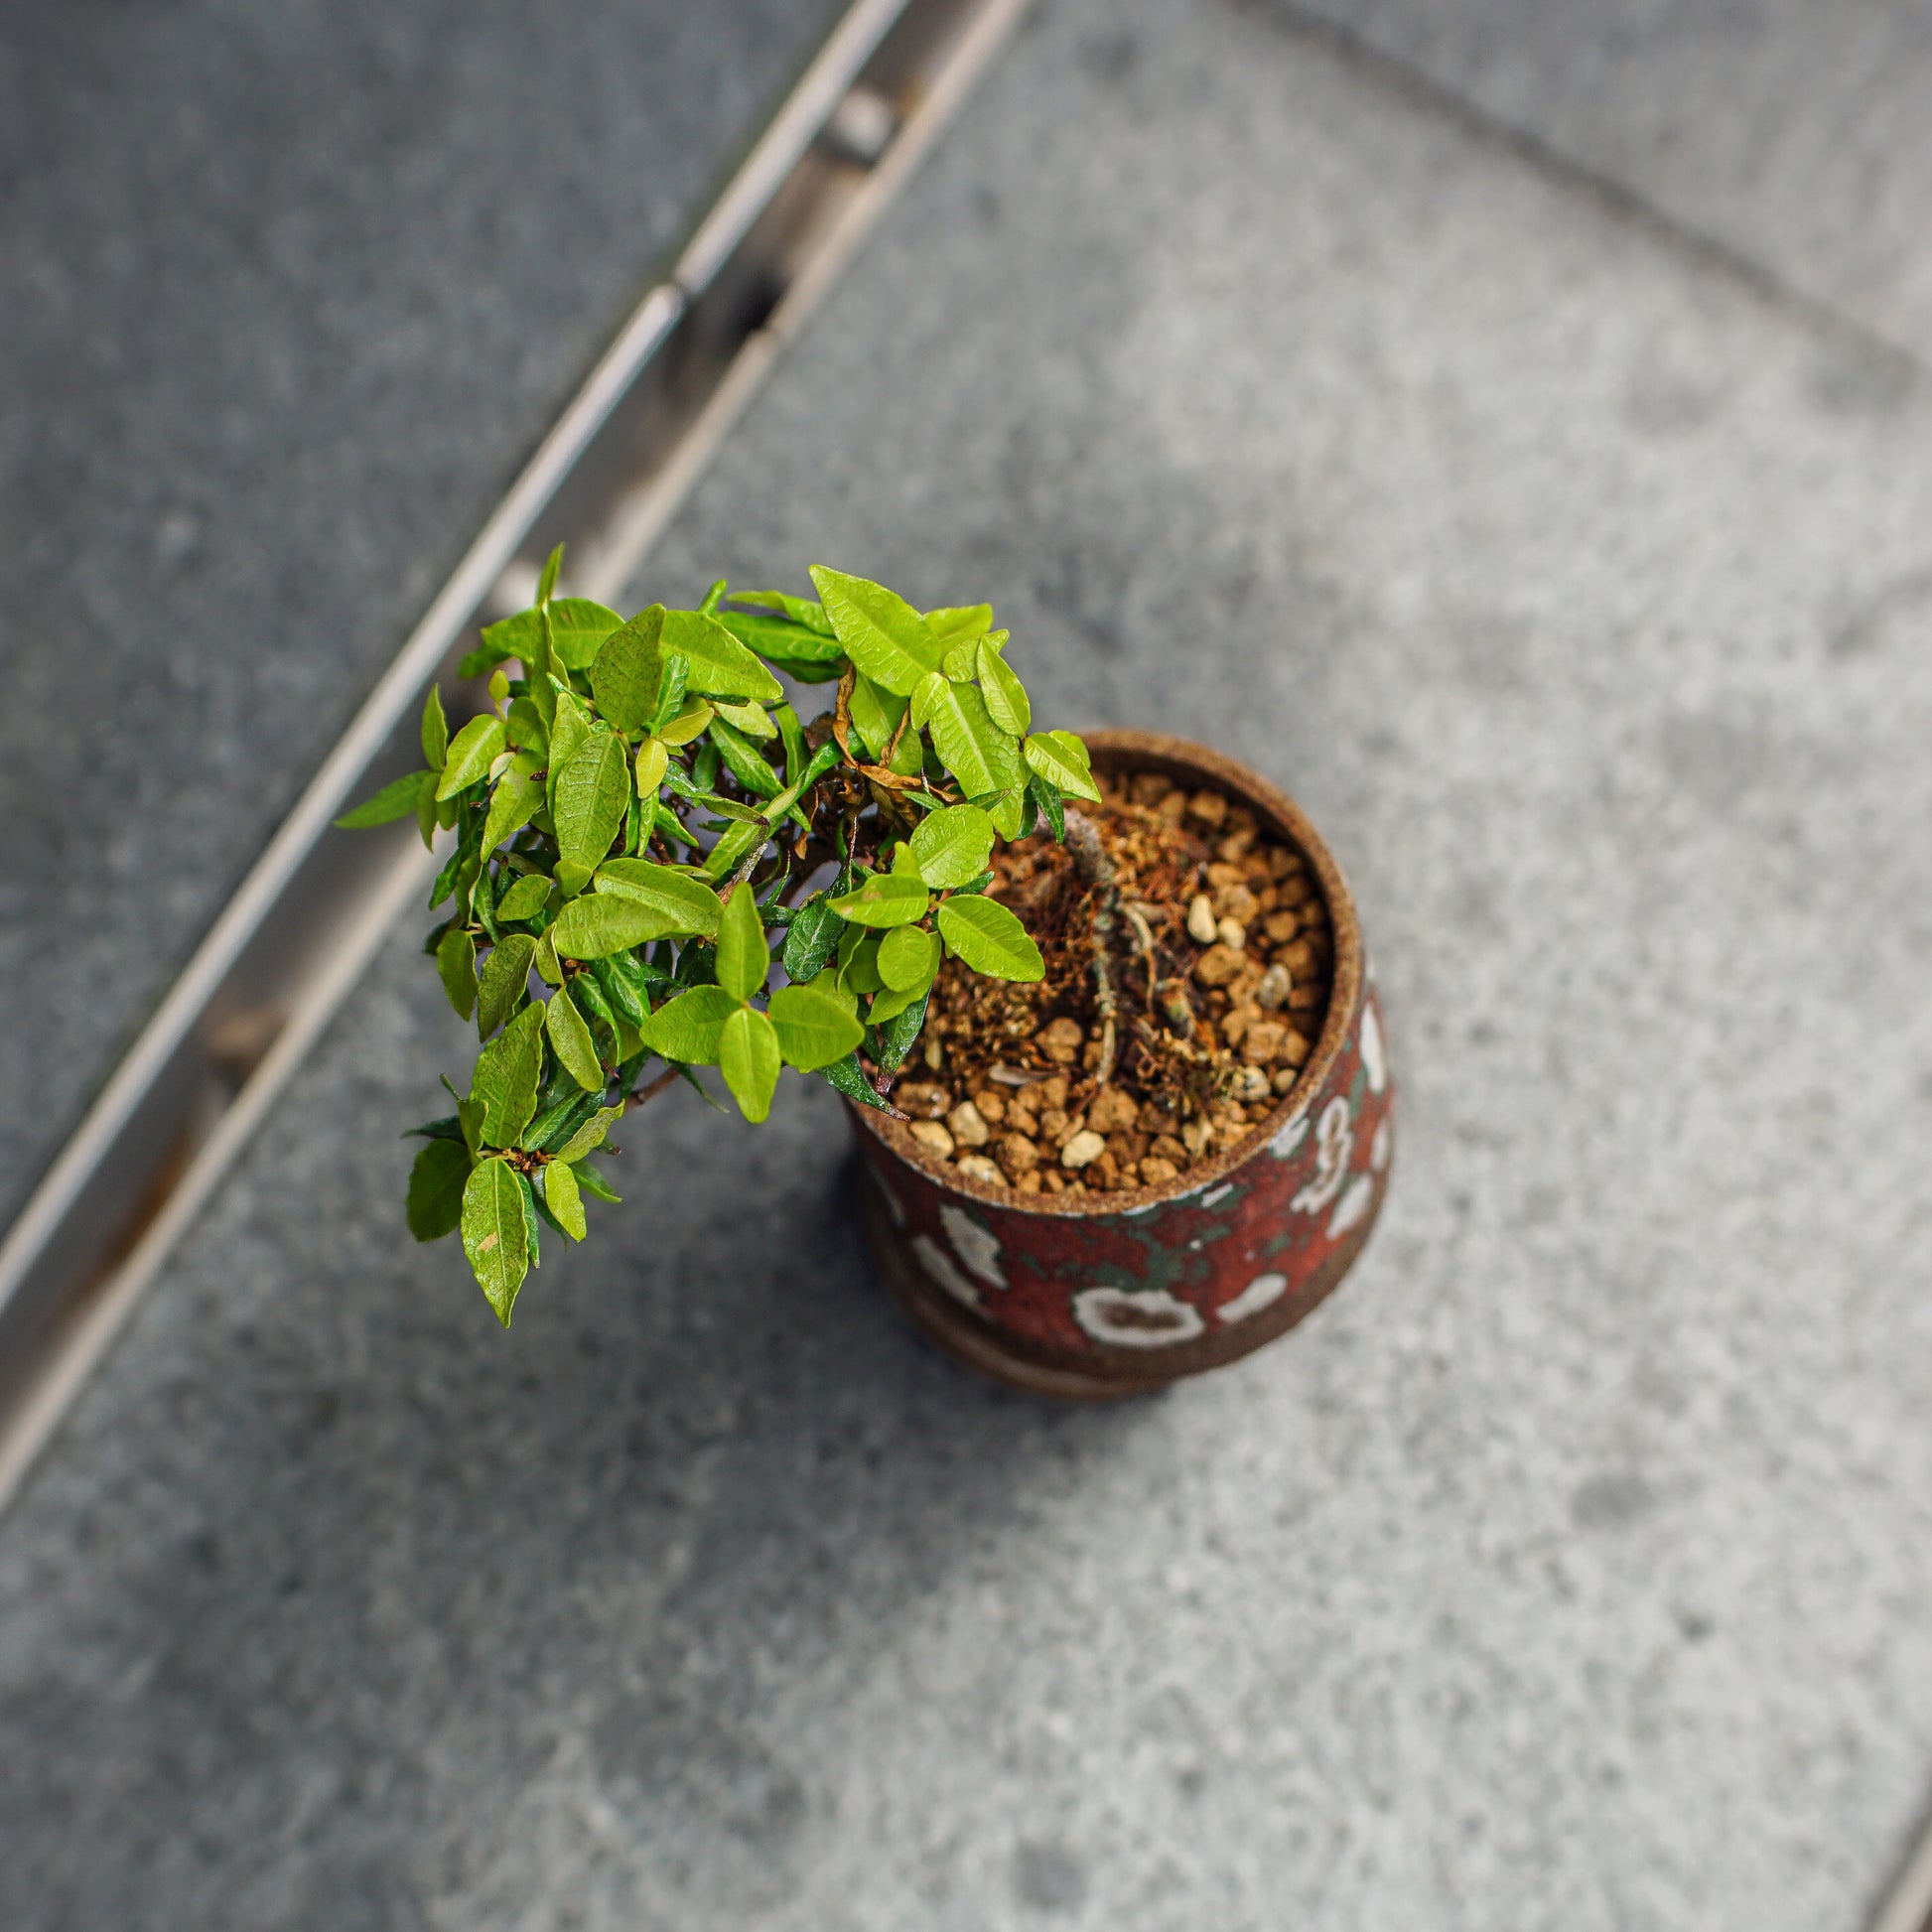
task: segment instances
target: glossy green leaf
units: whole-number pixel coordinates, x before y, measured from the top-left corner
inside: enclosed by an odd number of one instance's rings
[[[821,605],[815,601],[776,591],[763,590],[735,593],[730,600],[734,604],[761,608],[776,612],[791,622],[831,639],[836,633]]]
[[[1063,802],[1059,789],[1035,771],[1029,771],[1028,797],[1037,812],[1044,816],[1053,839],[1057,842],[1064,841],[1064,813]]]
[[[782,1062],[778,1036],[767,1015],[743,1005],[726,1017],[719,1035],[718,1060],[721,1074],[748,1121],[759,1124],[766,1118]]]
[[[717,1060],[720,1032],[727,1017],[742,1004],[720,986],[695,986],[660,1007],[641,1030],[645,1044],[667,1060],[685,1064],[712,1064]]]
[[[725,904],[717,942],[716,976],[718,984],[740,1002],[748,1000],[763,989],[770,965],[764,931],[750,885],[740,885]]]
[[[506,714],[506,740],[510,746],[536,753],[539,763],[547,762],[549,739],[548,726],[532,698],[527,694],[513,699]]]
[[[574,1240],[582,1241],[589,1232],[577,1177],[568,1163],[553,1161],[541,1170],[544,1202],[560,1227]]]
[[[761,742],[777,737],[778,730],[771,713],[759,704],[750,702],[738,703],[719,700],[714,707],[715,713],[750,740]]]
[[[546,606],[551,602],[565,549],[565,544],[559,541],[549,554],[540,576],[534,603],[539,607]]]
[[[835,680],[842,672],[847,660],[843,647],[828,630],[821,632],[778,617],[722,610],[717,617],[732,634],[773,668],[809,684]]]
[[[553,994],[546,1005],[546,1033],[559,1061],[585,1091],[602,1091],[606,1081],[605,1071],[600,1061],[590,1029],[572,999],[568,985]]]
[[[538,946],[531,934],[513,933],[505,935],[490,953],[478,977],[476,1004],[480,1036],[486,1039],[510,1018],[526,991],[527,978]]]
[[[573,1163],[580,1160],[603,1144],[611,1127],[621,1118],[624,1110],[621,1104],[599,1109],[590,1119],[579,1126],[556,1152],[557,1160]]]
[[[882,1098],[869,1080],[856,1052],[816,1069],[817,1074],[837,1091],[857,1104],[881,1111],[892,1112],[891,1104]]]
[[[587,1160],[576,1160],[570,1166],[579,1182],[582,1192],[612,1204],[621,1204],[621,1197],[612,1189],[605,1177],[594,1165]]]
[[[668,749],[660,740],[648,739],[639,748],[633,764],[633,776],[636,790],[641,799],[654,800],[664,780],[669,761]]]
[[[992,793],[984,794],[972,801],[989,816],[1001,838],[1011,841],[1020,837],[1030,824],[1027,785],[1020,784]]]
[[[1033,734],[1026,741],[1024,751],[1027,764],[1064,794],[1099,803],[1102,797],[1090,774],[1090,757],[1082,741],[1074,734],[1063,730]]]
[[[698,878],[641,858],[628,857],[609,860],[600,868],[593,883],[596,893],[621,897],[656,910],[663,922],[652,937],[692,934],[715,938],[725,909],[718,894]]]
[[[860,1044],[864,1030],[855,1015],[832,992],[810,985],[787,985],[772,994],[766,1010],[785,1063],[810,1072],[846,1056]]]
[[[976,972],[1008,980],[1030,982],[1043,978],[1043,962],[1038,948],[1015,913],[989,897],[961,895],[941,902],[937,923],[950,951]]]
[[[922,729],[928,724],[938,704],[946,695],[950,680],[943,669],[926,674],[915,689],[910,700],[913,727]]]
[[[1013,736],[996,724],[977,685],[947,682],[931,706],[927,729],[940,759],[970,796],[1022,785],[1025,778],[1019,744]]]
[[[529,1266],[530,1232],[520,1177],[502,1159],[481,1163],[470,1174],[462,1198],[461,1227],[463,1245],[477,1279],[502,1325],[508,1327],[514,1303]]]
[[[885,985],[878,969],[878,956],[883,936],[858,925],[847,927],[848,939],[856,941],[849,949],[845,942],[841,942],[839,967],[835,983],[842,997],[852,999],[879,991]]]
[[[872,927],[891,927],[913,923],[925,915],[930,896],[920,878],[899,874],[879,874],[865,881],[858,889],[830,901],[833,910],[849,922]]]
[[[621,614],[589,599],[566,598],[553,600],[549,605],[552,644],[557,661],[572,671],[583,671],[593,663],[603,643],[624,623]]]
[[[582,867],[586,876],[607,856],[621,824],[632,790],[626,748],[622,739],[610,731],[596,731],[576,750],[557,777],[552,801],[560,856],[565,863]]]
[[[542,1035],[543,1007],[527,1007],[481,1052],[472,1078],[471,1103],[482,1107],[481,1131],[483,1144],[493,1147],[513,1147],[534,1114],[543,1056]]]
[[[769,837],[769,829],[761,820],[736,822],[722,835],[705,859],[703,870],[706,877],[721,882],[727,879],[763,846]]]
[[[827,617],[855,667],[888,692],[908,698],[923,675],[938,668],[944,652],[926,620],[895,593],[873,582],[815,565],[810,572]]]
[[[567,903],[547,933],[561,957],[587,961],[629,949],[665,934],[664,916],[653,907],[613,894],[590,893]]]
[[[848,709],[851,725],[868,761],[877,762],[882,759],[907,706],[907,699],[895,696],[861,673],[855,678]]]
[[[475,959],[475,941],[470,932],[459,925],[451,927],[437,946],[436,959],[439,976],[453,1007],[459,1016],[467,1020],[474,1011],[479,988]]]
[[[497,901],[495,915],[500,922],[527,920],[544,908],[552,889],[552,882],[541,873],[518,877]]]
[[[895,1071],[904,1062],[924,1024],[929,996],[922,993],[913,998],[900,1010],[888,1016],[880,1015],[872,1049],[877,1064],[887,1071]],[[875,1013],[880,1004],[875,1000]]]
[[[940,964],[941,949],[938,935],[921,926],[903,926],[888,932],[881,945],[878,961],[880,975],[887,989],[901,991],[929,985]]]
[[[535,778],[512,768],[504,773],[492,791],[482,837],[481,850],[491,853],[524,826],[544,802],[544,787]]]
[[[833,910],[827,894],[821,893],[814,896],[796,910],[786,930],[782,960],[787,977],[795,983],[811,980],[833,959],[845,924]]]
[[[649,723],[657,704],[659,664],[675,653],[687,659],[687,690],[708,696],[777,702],[783,690],[758,657],[717,619],[698,612],[672,611],[654,605],[605,642],[592,669],[593,688],[601,713],[623,730],[635,730]]]
[[[667,747],[677,748],[688,744],[702,736],[708,729],[715,714],[710,702],[695,695],[681,701],[680,706],[656,734]]]
[[[655,605],[604,638],[589,669],[592,694],[601,715],[620,731],[629,732],[643,729],[652,719],[657,702],[662,665],[661,637],[664,614],[663,607]]]
[[[991,604],[981,604],[970,607],[946,607],[925,613],[925,620],[941,649],[948,651],[963,642],[973,642],[992,627],[994,613]]]
[[[449,730],[438,687],[433,684],[426,695],[420,726],[420,743],[426,763],[429,767],[440,771],[444,763],[450,742]]]
[[[338,818],[334,824],[345,829],[369,829],[404,817],[416,811],[425,773],[412,772],[386,784],[377,792]]]
[[[433,848],[439,815],[439,807],[435,795],[440,773],[425,770],[416,777],[415,814],[420,835],[426,849]]]
[[[682,653],[690,659],[689,690],[708,696],[775,703],[783,698],[782,688],[754,652],[741,642],[718,619],[695,612],[668,611],[663,621],[662,649]]]
[[[591,736],[593,721],[588,710],[574,693],[552,685],[550,689],[555,701],[555,714],[551,722],[548,752],[548,796],[553,808],[559,775],[575,754]]]
[[[436,794],[439,800],[450,798],[483,777],[494,759],[506,747],[505,726],[503,720],[492,713],[485,713],[468,721],[450,744]]]
[[[874,994],[869,1011],[869,1019],[873,1025],[882,1025],[896,1018],[907,1008],[926,997],[931,984],[930,978],[902,989],[883,988]]]
[[[745,788],[759,798],[769,799],[776,796],[781,789],[781,780],[753,745],[724,718],[721,711],[713,720],[708,732],[726,766]]]
[[[410,1232],[419,1243],[437,1240],[456,1230],[460,1223],[465,1190],[472,1167],[471,1156],[462,1141],[439,1138],[428,1143],[415,1157],[409,1177],[406,1199],[406,1220]]]
[[[909,843],[920,877],[934,889],[950,890],[964,885],[985,869],[997,831],[989,814],[973,804],[944,807],[929,813],[912,833]]]
[[[1031,726],[1032,717],[1030,700],[1021,681],[994,646],[990,637],[981,637],[976,647],[976,667],[981,689],[990,716],[1001,729],[1017,737],[1024,736]]]

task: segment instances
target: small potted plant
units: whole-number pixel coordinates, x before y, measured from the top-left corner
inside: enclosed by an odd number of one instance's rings
[[[1277,1333],[1334,1285],[1367,1235],[1387,1173],[1389,1092],[1376,1009],[1344,885],[1324,847],[1292,804],[1238,764],[1163,738],[1038,730],[989,605],[918,611],[878,583],[814,567],[816,599],[715,586],[697,609],[621,614],[555,591],[560,552],[550,557],[533,608],[488,627],[460,670],[488,680],[490,705],[452,734],[434,689],[422,715],[423,769],[391,783],[341,822],[369,827],[413,813],[426,842],[455,833],[430,900],[443,917],[425,944],[457,1013],[477,1021],[482,1050],[451,1115],[420,1127],[406,1215],[419,1240],[458,1234],[482,1290],[506,1326],[547,1227],[574,1241],[588,1234],[587,1199],[619,1199],[594,1157],[621,1115],[714,1067],[748,1122],[764,1120],[783,1066],[827,1079],[860,1123],[865,1220],[886,1281],[928,1334],[962,1358],[1020,1385],[1063,1395],[1120,1394],[1229,1359]],[[781,681],[834,688],[820,715],[802,723]]]

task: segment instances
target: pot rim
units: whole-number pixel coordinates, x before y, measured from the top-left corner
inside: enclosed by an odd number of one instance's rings
[[[1352,897],[1339,865],[1310,819],[1288,794],[1236,759],[1175,736],[1131,729],[1105,729],[1082,734],[1098,768],[1111,770],[1126,766],[1211,782],[1236,797],[1304,855],[1314,874],[1328,914],[1334,955],[1330,994],[1320,1033],[1294,1086],[1239,1143],[1167,1182],[1111,1191],[1069,1202],[1062,1196],[1025,1193],[975,1180],[929,1155],[907,1126],[879,1110],[845,1102],[856,1124],[936,1184],[968,1199],[1003,1211],[1052,1218],[1096,1218],[1139,1214],[1201,1192],[1243,1168],[1306,1108],[1311,1095],[1320,1090],[1339,1055],[1360,995],[1364,966],[1360,930]]]

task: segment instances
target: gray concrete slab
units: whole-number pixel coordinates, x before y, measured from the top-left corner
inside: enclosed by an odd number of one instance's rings
[[[1662,214],[1753,262],[1795,293],[1833,308],[1924,361],[1932,356],[1932,7],[1919,0],[1838,0],[1826,7],[1797,0],[1236,0],[1295,28],[1319,19],[1629,193]]]
[[[628,1192],[590,1250],[548,1263],[502,1337],[450,1253],[408,1244],[394,1124],[436,1104],[428,1069],[466,1049],[401,933],[158,1288],[0,1537],[0,1916],[9,1926],[665,1927],[760,1932],[1049,1926],[1271,1932],[1282,1925],[1855,1932],[1932,1792],[1931,1014],[1927,1009],[1932,397],[1871,386],[1832,336],[1251,16],[1165,0],[1048,4],[732,441],[651,572],[654,590],[842,561],[933,598],[993,594],[1048,715],[1165,724],[1245,755],[1308,803],[1350,870],[1379,960],[1404,1097],[1396,1187],[1358,1276],[1290,1343],[1203,1383],[1116,1412],[1057,1413],[980,1388],[922,1351],[865,1277],[828,1095],[794,1083],[759,1134],[678,1099],[624,1135]]]
[[[0,1219],[29,1186],[627,308],[840,10],[837,0],[595,0],[555,19],[508,0],[346,7],[310,0],[131,7],[81,3],[7,10],[0,31],[0,815],[11,829],[0,881],[0,970],[10,1023],[0,1035]]]

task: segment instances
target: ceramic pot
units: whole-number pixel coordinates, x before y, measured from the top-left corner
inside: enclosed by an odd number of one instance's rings
[[[1098,770],[1158,770],[1190,789],[1218,788],[1305,856],[1328,911],[1335,957],[1325,1022],[1296,1084],[1247,1140],[1166,1183],[1068,1201],[977,1183],[931,1156],[902,1123],[877,1111],[849,1107],[857,1139],[862,1219],[884,1282],[924,1334],[953,1357],[1011,1386],[1057,1398],[1100,1399],[1141,1392],[1233,1361],[1285,1333],[1336,1287],[1362,1249],[1381,1207],[1391,1164],[1393,1094],[1381,1016],[1353,905],[1339,868],[1312,826],[1290,798],[1239,762],[1183,741],[1149,732],[1107,731],[1086,736]]]

